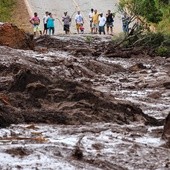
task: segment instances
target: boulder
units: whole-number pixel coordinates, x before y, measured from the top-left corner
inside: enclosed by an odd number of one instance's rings
[[[34,47],[33,36],[26,33],[22,30],[20,29],[16,26],[10,23],[3,23],[5,24],[0,24],[0,45],[3,46],[8,46],[12,48],[21,49],[34,49]]]

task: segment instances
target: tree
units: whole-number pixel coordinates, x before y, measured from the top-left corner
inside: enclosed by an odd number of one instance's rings
[[[146,22],[159,23],[162,19],[163,14],[159,8],[156,4],[155,0],[120,0],[119,5],[119,10],[122,12],[128,12],[131,17],[131,21],[139,17],[143,17],[143,20],[146,20]]]

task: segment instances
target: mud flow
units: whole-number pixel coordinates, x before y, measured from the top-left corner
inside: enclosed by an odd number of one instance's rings
[[[169,58],[150,55],[145,51],[141,51],[140,49],[126,50],[119,48],[114,48],[113,42],[110,36],[73,35],[69,36],[58,35],[53,37],[43,36],[34,40],[30,39],[30,43],[27,47],[35,50],[23,50],[21,45],[15,49],[5,46],[0,46],[0,154],[0,169],[47,169],[51,170],[56,169],[86,169],[91,170],[104,169],[108,170],[131,169],[170,169],[170,153],[168,141],[170,135],[169,130],[170,128],[168,115],[170,110],[169,104],[170,100],[170,78],[170,62]]]

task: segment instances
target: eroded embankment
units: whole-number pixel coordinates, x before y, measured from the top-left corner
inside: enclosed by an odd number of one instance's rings
[[[134,121],[144,122],[145,123],[158,125],[162,123],[144,114],[140,108],[128,101],[115,99],[111,94],[109,87],[106,93],[94,90],[93,83],[100,82],[104,75],[124,74],[128,72],[127,68],[120,66],[122,65],[106,62],[98,61],[96,57],[101,56],[111,49],[106,48],[107,46],[112,47],[106,37],[103,41],[100,37],[93,37],[93,41],[89,42],[87,41],[87,37],[66,37],[52,38],[45,36],[36,40],[36,45],[35,50],[38,52],[24,51],[18,51],[5,47],[1,47],[1,87],[0,85],[1,93],[0,101],[1,103],[1,127],[9,125],[12,123],[28,123],[32,122],[41,123],[77,124],[83,124],[86,122],[113,122],[122,124]],[[139,64],[134,67],[130,69],[145,69],[145,65]],[[56,52],[59,50],[64,52]]]

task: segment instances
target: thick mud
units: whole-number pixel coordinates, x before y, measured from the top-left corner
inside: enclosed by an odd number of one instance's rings
[[[1,155],[4,160],[0,164],[3,170],[7,166],[14,169],[33,169],[37,168],[54,169],[59,166],[62,169],[157,169],[169,168],[170,155],[168,147],[162,139],[164,121],[170,110],[169,106],[170,62],[169,58],[150,55],[145,51],[139,49],[131,50],[126,50],[118,48],[114,48],[111,38],[106,36],[75,35],[73,36],[56,36],[52,37],[46,36],[41,37],[35,40],[35,47],[34,51],[28,50],[17,50],[7,47],[0,47],[0,126],[7,129],[0,129]],[[49,152],[45,157],[43,152]],[[11,163],[6,158],[12,159]],[[54,163],[50,165],[50,160]],[[46,125],[36,123],[45,123]],[[9,126],[12,124],[21,124]],[[14,159],[18,162],[16,165]],[[19,163],[22,159],[23,163]]]

